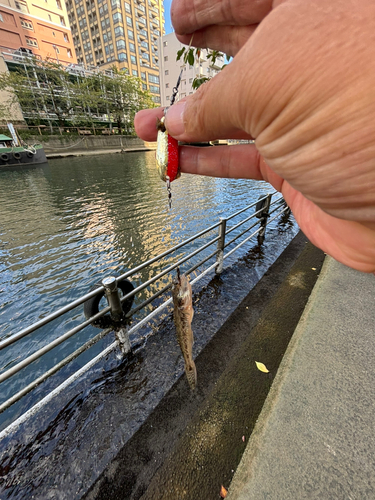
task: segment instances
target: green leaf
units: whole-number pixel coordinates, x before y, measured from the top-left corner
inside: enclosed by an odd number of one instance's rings
[[[191,48],[188,55],[188,59],[187,60],[190,66],[193,66],[194,64],[194,60],[195,60],[193,51]]]
[[[185,47],[182,47],[177,53],[176,61],[180,60],[182,56],[185,51]]]

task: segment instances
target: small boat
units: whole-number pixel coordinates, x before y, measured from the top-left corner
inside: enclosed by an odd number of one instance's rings
[[[2,134],[0,134],[0,169],[6,167],[27,166],[47,163],[46,156],[42,145],[40,144],[28,145],[20,139],[18,135],[14,130],[12,125],[8,123],[8,128],[12,134],[12,138]],[[11,132],[13,128],[14,133]]]

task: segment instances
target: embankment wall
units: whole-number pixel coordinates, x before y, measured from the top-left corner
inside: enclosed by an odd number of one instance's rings
[[[153,149],[153,143],[146,143],[137,137],[117,135],[107,136],[96,136],[92,135],[78,136],[60,136],[48,136],[48,138],[38,137],[37,141],[43,144],[46,154],[57,153],[70,153],[82,151],[126,149]]]

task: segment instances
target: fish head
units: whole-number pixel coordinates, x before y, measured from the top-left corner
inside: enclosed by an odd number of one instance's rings
[[[174,290],[174,295],[176,298],[180,307],[188,306],[191,301],[192,295],[192,291],[191,286],[187,277],[183,274],[178,276],[176,283],[175,281]]]

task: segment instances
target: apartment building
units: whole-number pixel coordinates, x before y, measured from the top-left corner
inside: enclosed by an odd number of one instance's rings
[[[159,59],[158,40],[164,32],[164,9],[162,0],[66,0],[67,11],[77,57],[78,63],[95,66],[105,69],[115,66],[120,70],[128,71],[130,75],[140,77],[143,82],[143,88],[149,90],[152,94],[155,102],[160,103],[159,68],[160,57]]]
[[[0,52],[10,52],[21,49],[21,53],[26,49],[36,56],[45,59],[49,59],[68,64],[77,62],[65,4],[63,0],[0,0]]]
[[[225,63],[223,57],[217,59],[216,63],[213,66],[209,60],[207,60],[207,50],[202,48],[199,59],[197,58],[192,66],[183,62],[183,58],[176,62],[177,53],[184,45],[179,42],[174,33],[170,33],[159,38],[160,69],[161,106],[168,106],[170,103],[170,99],[179,76],[182,70],[181,82],[179,89],[179,99],[194,92],[192,85],[195,78],[204,76],[209,77],[214,77]]]

